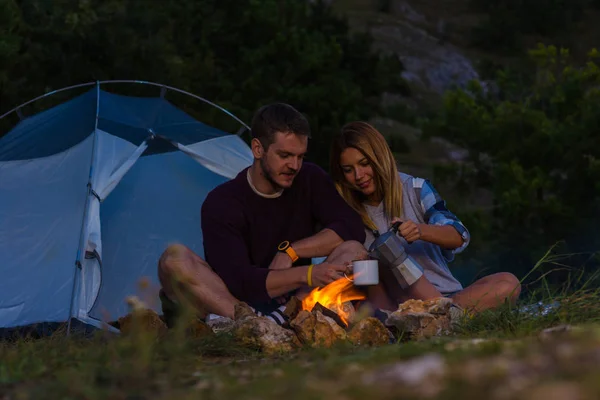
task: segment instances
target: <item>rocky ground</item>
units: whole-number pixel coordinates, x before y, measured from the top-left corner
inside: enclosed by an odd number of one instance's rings
[[[240,349],[227,337],[202,341],[191,341],[177,349],[173,342],[169,351],[147,343],[145,348],[138,344],[113,343],[101,345],[89,343],[69,344],[62,341],[22,344],[17,347],[6,347],[1,350],[3,362],[0,374],[0,399],[46,398],[191,398],[235,398],[260,399],[281,398],[358,399],[368,395],[381,399],[395,398],[464,399],[486,398],[495,399],[595,399],[600,395],[600,386],[595,378],[600,371],[600,329],[596,326],[576,328],[561,327],[522,339],[453,338],[442,337],[419,342],[395,343],[377,347],[336,347],[328,349],[309,349],[290,353],[265,356],[259,353]]]
[[[490,192],[472,193],[465,203],[464,195],[455,201],[452,197],[453,184],[435,176],[435,166],[459,163],[466,161],[467,151],[440,138],[434,138],[426,141],[422,139],[418,118],[433,115],[438,111],[445,92],[454,87],[464,88],[472,80],[481,80],[477,67],[482,58],[494,56],[472,48],[469,43],[471,30],[480,20],[481,16],[472,14],[469,10],[467,0],[332,0],[331,4],[337,12],[347,18],[352,29],[369,32],[373,36],[375,48],[397,55],[406,67],[403,76],[408,83],[412,94],[406,97],[388,93],[383,96],[382,102],[388,114],[371,121],[384,135],[394,150],[401,170],[412,175],[434,180],[438,189],[447,197],[450,204],[470,204],[485,209],[490,206]]]
[[[56,398],[87,399],[237,398],[244,399],[353,399],[372,397],[383,399],[596,399],[600,394],[600,385],[595,378],[600,372],[600,311],[597,292],[591,291],[532,306],[507,307],[464,319],[448,331],[449,316],[446,302],[412,302],[400,307],[395,316],[389,315],[385,324],[372,321],[369,340],[356,334],[359,323],[341,330],[339,322],[329,339],[316,344],[317,330],[321,336],[336,322],[326,311],[310,312],[299,310],[287,328],[276,328],[254,315],[243,305],[238,306],[236,320],[223,324],[199,324],[166,330],[154,314],[140,307],[120,322],[123,334],[117,337],[102,332],[94,338],[67,337],[61,331],[49,338],[0,343],[0,399]],[[266,350],[265,343],[279,341],[287,345]],[[363,321],[370,320],[356,311],[355,317]],[[393,331],[392,340],[380,340]]]

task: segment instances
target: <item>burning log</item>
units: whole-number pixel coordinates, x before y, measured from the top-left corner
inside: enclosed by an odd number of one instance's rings
[[[287,317],[288,321],[290,321],[294,319],[302,309],[302,303],[296,296],[292,296],[288,302],[287,302],[285,310],[284,309],[283,314]]]
[[[327,308],[320,303],[317,302],[316,304],[311,311],[312,312],[320,312],[325,316],[330,318],[334,321],[342,328],[347,328],[347,325],[336,312],[328,308]]]
[[[341,327],[348,327],[351,323],[354,311],[351,301],[362,300],[366,298],[365,294],[359,289],[355,287],[351,281],[345,278],[341,278],[322,288],[317,288],[311,291],[309,295],[302,301],[302,309],[311,312],[318,303],[337,314],[342,323]]]
[[[290,326],[297,334],[302,343],[315,347],[330,347],[340,341],[348,340],[354,344],[365,345],[379,345],[389,342],[390,332],[377,318],[367,318],[357,322],[353,320],[357,314],[351,301],[364,299],[366,296],[347,279],[342,278],[322,288],[318,288],[312,291],[301,303],[302,310],[290,321]]]
[[[330,305],[327,309],[333,312],[338,318],[340,314],[345,315],[349,325],[356,322],[356,315],[357,313],[354,306],[352,302],[349,301],[342,303],[341,308],[336,304]],[[347,325],[342,325],[342,327],[347,328]]]

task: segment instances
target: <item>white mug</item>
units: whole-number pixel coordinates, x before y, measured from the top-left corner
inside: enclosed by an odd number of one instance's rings
[[[378,264],[378,260],[357,260],[352,262],[353,275],[353,279],[349,279],[355,283],[353,284],[359,286],[368,285],[375,285],[379,283]]]

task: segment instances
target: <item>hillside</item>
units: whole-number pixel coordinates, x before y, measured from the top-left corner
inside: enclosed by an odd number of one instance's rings
[[[474,12],[473,0],[332,0],[331,4],[336,11],[347,18],[352,28],[356,30],[368,30],[374,38],[376,48],[397,54],[402,61],[405,69],[403,76],[409,83],[412,93],[409,97],[387,95],[382,99],[389,112],[387,117],[372,120],[389,138],[400,137],[400,143],[405,142],[409,150],[402,151],[406,146],[400,145],[397,155],[402,170],[433,179],[435,166],[463,161],[466,151],[455,146],[440,138],[425,142],[421,140],[417,122],[417,117],[427,117],[439,110],[444,92],[456,86],[464,88],[470,80],[479,80],[485,87],[491,73],[499,66],[515,65],[524,61],[527,49],[532,48],[539,42],[567,46],[576,60],[581,60],[600,38],[600,30],[596,22],[600,12],[590,6],[568,30],[555,30],[544,36],[535,34],[519,34],[519,48],[508,51],[501,48],[486,48],[476,45],[475,29],[486,24],[490,17],[490,13]],[[488,193],[479,192],[465,203],[486,208],[490,205],[491,198]],[[459,202],[465,204],[464,198]]]
[[[331,5],[348,20],[354,30],[368,30],[374,38],[376,48],[397,54],[403,63],[405,69],[403,76],[409,84],[412,94],[408,98],[390,94],[383,97],[383,101],[388,111],[389,118],[377,118],[372,121],[392,142],[399,136],[401,145],[396,147],[399,164],[405,172],[433,179],[435,165],[461,161],[465,155],[465,151],[441,139],[425,142],[420,139],[420,131],[416,126],[416,117],[427,115],[438,110],[444,92],[456,85],[463,87],[471,80],[480,78],[477,69],[478,59],[483,53],[468,48],[469,25],[477,23],[477,17],[468,14],[466,1],[456,0],[431,1],[427,0],[411,1],[391,1],[385,10],[380,5],[385,2],[374,0],[334,0]]]

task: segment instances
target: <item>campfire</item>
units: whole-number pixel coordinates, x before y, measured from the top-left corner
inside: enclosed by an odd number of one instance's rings
[[[388,343],[390,331],[377,319],[366,315],[356,310],[352,302],[365,299],[366,295],[359,290],[349,279],[341,278],[324,287],[314,289],[301,301],[295,296],[288,302],[285,312],[290,321],[284,326],[295,333],[300,343],[314,347],[319,346],[329,347],[341,341],[348,341],[355,344],[380,345]]]
[[[351,301],[363,300],[367,297],[361,291],[356,288],[350,280],[344,277],[337,280],[322,288],[317,288],[311,291],[309,295],[301,302],[301,309],[310,312],[319,304],[337,315],[342,323],[342,327],[347,328],[350,324],[354,314],[354,308]]]
[[[313,289],[303,300],[293,296],[287,304],[283,313],[287,316],[285,324],[279,325],[266,317],[257,315],[248,304],[241,302],[235,305],[234,318],[220,324],[204,323],[193,317],[194,325],[185,330],[194,336],[222,332],[230,332],[242,343],[262,350],[267,353],[287,352],[303,346],[318,347],[329,347],[341,342],[349,342],[356,345],[378,346],[386,344],[398,337],[418,340],[448,333],[451,329],[450,308],[453,300],[446,298],[438,298],[425,301],[419,300],[409,300],[399,305],[397,310],[391,311],[379,310],[388,316],[383,321],[372,316],[372,310],[361,306],[356,309],[354,303],[367,298],[349,279],[342,278],[322,288]],[[131,314],[119,320],[119,327],[124,334],[131,331],[134,320],[144,328],[158,333],[161,338],[166,332],[166,325],[154,311],[135,299],[129,299],[128,303],[133,309]],[[184,321],[187,327],[189,321]]]

